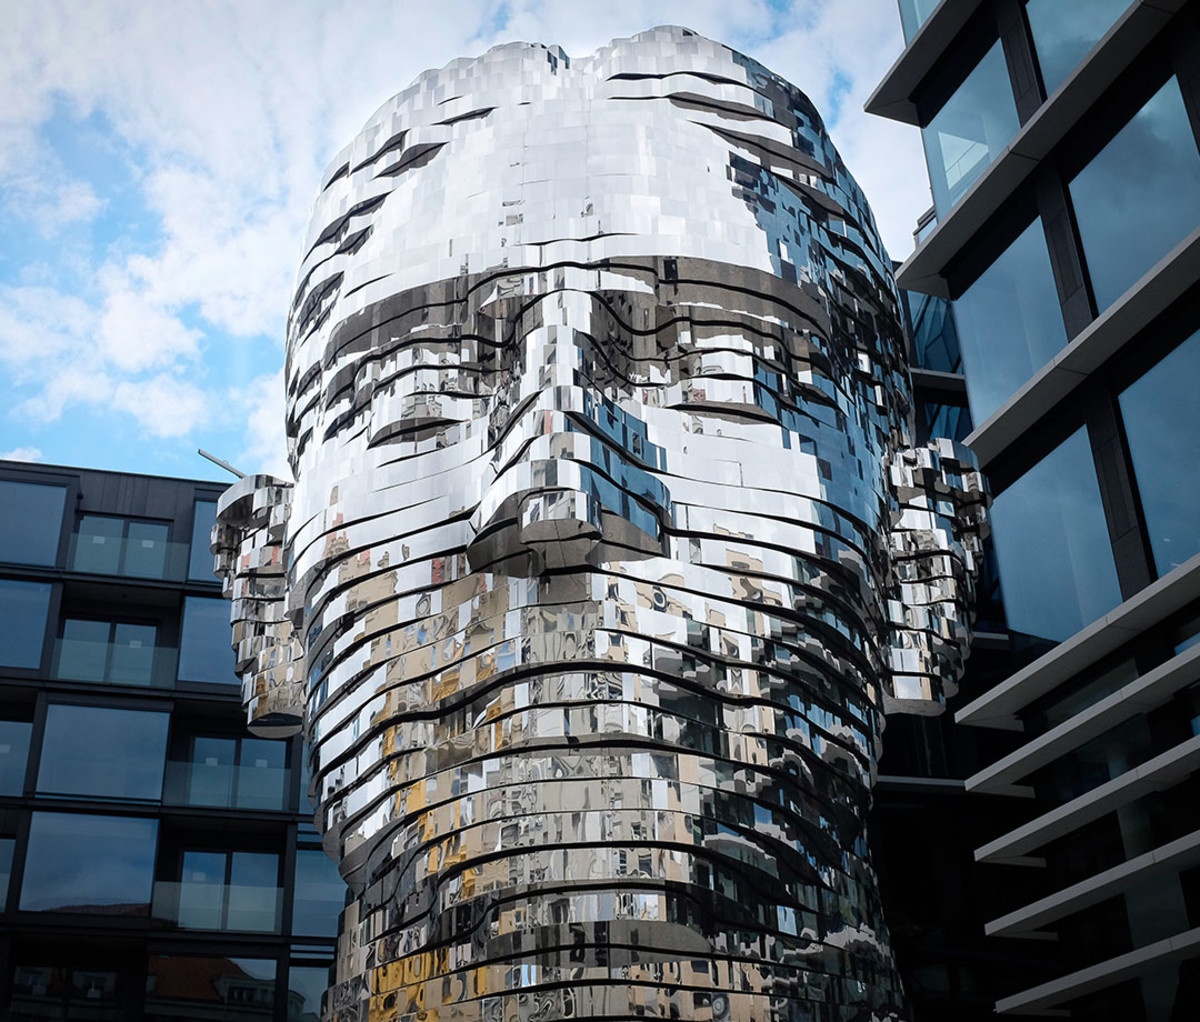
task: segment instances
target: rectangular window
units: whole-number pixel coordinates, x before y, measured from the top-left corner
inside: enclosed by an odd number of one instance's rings
[[[242,1020],[246,1022],[270,1022],[274,1017],[276,963],[268,959],[172,955],[151,957],[147,965],[144,1022],[186,1022],[190,1020]]]
[[[279,932],[281,913],[279,878],[279,857],[271,853],[245,851],[187,850],[182,855],[181,880],[177,883],[155,885],[155,916],[174,922],[182,929],[220,930],[243,932]]]
[[[51,594],[51,585],[47,583],[0,579],[0,620],[5,624],[0,630],[0,666],[37,670],[40,664]]]
[[[293,935],[316,936],[337,936],[338,916],[344,907],[347,888],[334,863],[322,849],[298,849],[296,855],[296,864],[292,930]]]
[[[1171,78],[1068,185],[1098,311],[1104,311],[1200,223],[1200,157],[1177,80]]]
[[[1131,0],[1091,0],[1068,2],[1064,0],[1027,0],[1026,13],[1046,94],[1051,95],[1130,5]]]
[[[187,681],[237,684],[238,680],[234,670],[235,659],[232,647],[232,631],[230,623],[230,603],[222,598],[190,597],[185,598],[179,662],[179,679]]]
[[[57,679],[145,687],[171,687],[174,679],[175,651],[157,645],[157,629],[154,625],[131,622],[116,622],[67,617],[63,622],[63,634],[57,642],[52,674]]]
[[[1156,568],[1162,576],[1200,552],[1200,477],[1196,470],[1196,454],[1200,432],[1200,403],[1197,399],[1197,383],[1200,379],[1200,333],[1194,334],[1119,395],[1119,401]]]
[[[88,969],[17,965],[14,971],[12,986],[12,1013],[7,1017],[16,1022],[31,1022],[45,1020],[101,1022],[116,1022],[123,1017],[118,994],[118,975],[114,972]]]
[[[22,911],[42,912],[47,911],[136,916],[149,914],[157,838],[157,821],[139,818],[36,812],[32,817],[20,904]]]
[[[217,506],[216,501],[206,501],[196,500],[194,504],[193,524],[189,558],[188,578],[203,581],[216,581],[213,570],[214,560],[211,550],[211,532],[215,523]]]
[[[182,544],[168,542],[170,525],[166,522],[86,514],[81,517],[77,531],[72,537],[69,563],[72,571],[151,579],[181,579],[188,553]]]
[[[0,561],[13,563],[52,566],[56,563],[65,502],[66,488],[62,486],[0,480],[0,523],[4,524],[0,532]]]
[[[956,373],[961,371],[961,357],[956,325],[951,304],[945,300],[933,296],[902,290],[901,295],[905,303],[909,318],[913,366],[941,372]]]
[[[982,423],[1067,344],[1067,337],[1041,221],[1036,218],[953,305],[973,421]]]
[[[15,847],[15,839],[11,837],[0,837],[0,912],[6,911],[7,899]]]
[[[54,704],[48,707],[37,787],[39,794],[69,795],[158,801],[161,793],[169,714],[91,706]]]
[[[191,739],[191,747],[187,760],[169,762],[164,799],[173,804],[252,809],[281,810],[287,807],[290,773],[286,765],[288,742],[229,736],[197,736]]]
[[[288,1009],[287,1022],[320,1022],[322,997],[330,983],[330,971],[328,967],[316,966],[292,965],[288,971]]]
[[[0,720],[0,795],[22,795],[24,787],[24,780],[28,757],[32,723],[27,721]]]
[[[997,41],[922,131],[932,192],[938,217],[942,219],[1003,149],[1020,127],[1001,42]]]
[[[1120,592],[1094,464],[1086,430],[1080,429],[995,498],[992,509],[993,534],[1008,625],[1011,631],[1054,643],[1066,639],[1120,602]]]

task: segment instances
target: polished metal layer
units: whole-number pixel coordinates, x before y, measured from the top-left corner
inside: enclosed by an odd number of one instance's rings
[[[346,912],[328,1020],[632,1018],[847,1021],[897,1017],[902,1005],[864,832],[885,710],[933,711],[962,668],[985,499],[968,451],[943,440],[916,452],[907,445],[910,392],[894,282],[868,208],[806,97],[752,60],[683,29],[663,28],[612,43],[580,61],[548,47],[513,43],[427,73],[382,108],[330,167],[314,214],[288,327],[288,425],[295,489],[263,476],[237,484],[224,499],[213,541],[229,595],[252,726],[271,734],[305,727],[323,840],[358,898]]]

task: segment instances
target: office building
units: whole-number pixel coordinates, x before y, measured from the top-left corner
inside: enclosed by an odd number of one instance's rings
[[[935,208],[920,223],[917,248],[897,272],[901,288],[952,303],[957,344],[916,344],[915,386],[926,417],[956,416],[990,480],[998,602],[991,626],[998,649],[976,687],[969,672],[955,707],[956,744],[974,736],[995,754],[968,772],[965,798],[1008,802],[973,850],[976,900],[990,905],[985,934],[997,947],[1034,946],[1041,968],[997,977],[989,992],[1000,1015],[1047,1012],[1071,1019],[1169,1022],[1200,1017],[1200,646],[1200,402],[1195,397],[1200,365],[1200,4],[1183,0],[900,0],[907,45],[870,98],[867,110],[921,127]],[[909,306],[933,326],[939,305],[915,296]],[[1011,876],[1001,890],[987,877]]]
[[[315,836],[299,742],[259,740],[247,734],[228,636],[228,605],[214,576],[210,536],[220,484],[0,461],[0,977],[0,1016],[8,1020],[155,1020],[212,1019],[311,1022],[318,1018],[345,889]]]

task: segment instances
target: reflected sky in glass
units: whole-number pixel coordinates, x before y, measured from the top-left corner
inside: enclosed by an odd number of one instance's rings
[[[1130,0],[1028,0],[1026,12],[1047,97],[1055,90],[1130,5]]]
[[[57,704],[48,708],[37,786],[38,792],[47,793],[150,800],[160,799],[169,719],[170,714],[88,706]]]
[[[4,622],[0,630],[0,666],[34,669],[39,668],[52,586],[47,583],[0,579],[0,621]]]
[[[229,615],[229,603],[221,598],[185,597],[179,664],[179,679],[187,681],[239,684],[234,669],[235,659],[231,644],[232,636]]]
[[[214,558],[210,550],[211,530],[215,522],[217,502],[209,501],[195,501],[194,506],[194,516],[189,558],[188,578],[206,581],[216,581],[213,570]]]
[[[36,565],[55,565],[61,530],[66,489],[60,486],[34,484],[4,480],[0,482],[0,561]]]
[[[19,908],[26,911],[115,911],[129,915],[148,915],[151,897],[158,822],[150,819],[38,812],[33,814]]]
[[[1197,332],[1122,393],[1119,400],[1156,567],[1160,577],[1200,552],[1200,473],[1197,469],[1197,455],[1200,450],[1200,337]]]
[[[1102,312],[1200,223],[1200,157],[1176,79],[1171,78],[1070,183],[1069,188],[1098,309]]]
[[[1120,592],[1093,459],[1085,430],[1080,429],[994,499],[992,510],[993,533],[1008,624],[1011,630],[1055,642],[1065,640],[1119,603]]]
[[[973,421],[981,424],[1010,396],[1066,345],[1067,337],[1040,217],[1035,220],[953,305]]]

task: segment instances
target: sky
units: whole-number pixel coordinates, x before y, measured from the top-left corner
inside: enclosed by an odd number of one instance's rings
[[[354,0],[229,0],[94,0],[4,0],[6,30],[0,34],[0,394],[0,458],[226,481],[231,477],[195,453],[200,446],[248,472],[288,473],[282,426],[285,319],[306,224],[324,167],[381,104],[425,70],[515,39],[559,45],[571,56],[660,24],[682,24],[750,55],[806,92],[822,113],[835,144],[869,198],[891,257],[902,260],[911,250],[915,219],[931,204],[917,130],[863,114],[863,102],[904,46],[895,0],[501,0]]]

